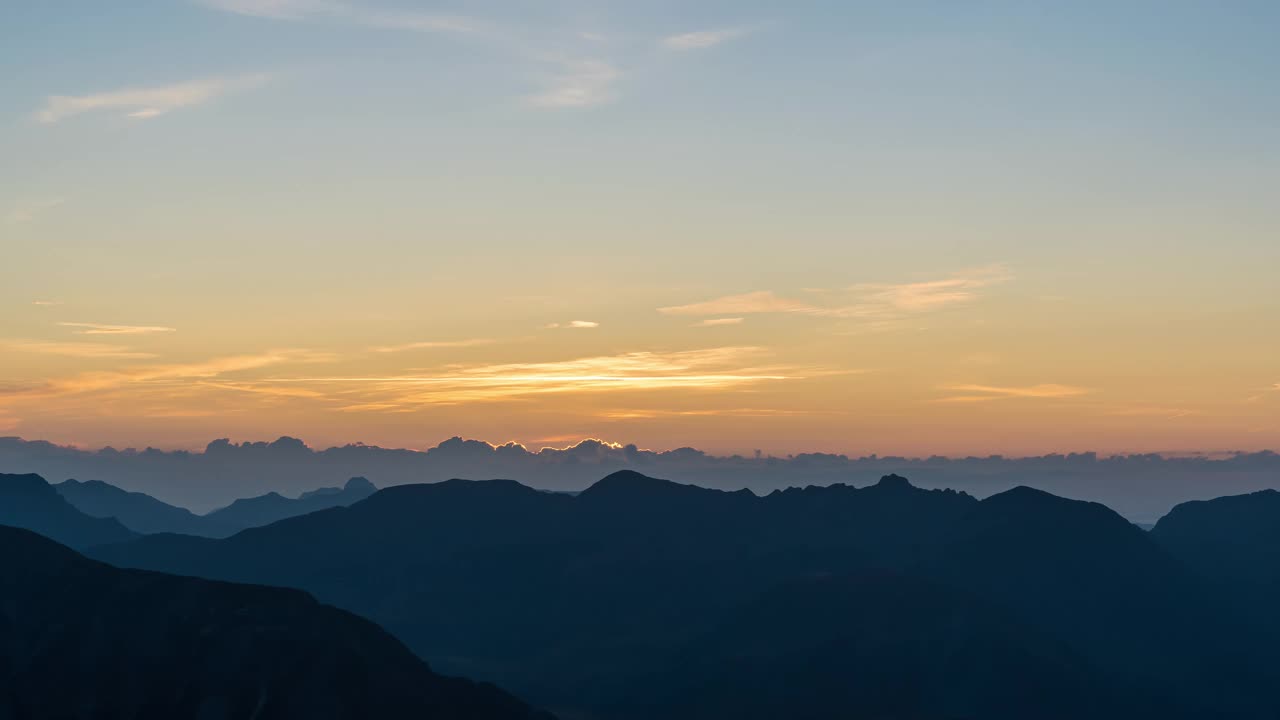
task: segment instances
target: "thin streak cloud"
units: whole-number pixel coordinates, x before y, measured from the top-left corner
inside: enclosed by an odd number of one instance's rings
[[[493,344],[495,341],[491,339],[467,339],[463,340],[441,341],[426,341],[414,342],[396,345],[377,346],[368,349],[372,352],[379,353],[396,353],[422,349],[462,348],[480,346]]]
[[[176,109],[202,105],[229,93],[253,89],[264,85],[271,79],[266,73],[234,77],[216,77],[193,80],[169,85],[140,88],[131,88],[76,96],[56,95],[47,97],[44,107],[35,114],[35,119],[42,124],[52,124],[80,114],[103,110],[123,110],[127,116],[136,119],[153,118]]]
[[[744,322],[744,318],[740,317],[728,317],[724,318],[711,318],[702,320],[694,325],[696,327],[713,327],[739,325]]]
[[[134,351],[129,348],[102,343],[76,342],[46,342],[27,340],[13,340],[0,343],[4,347],[14,351],[91,359],[142,359],[155,358],[156,354]]]
[[[1057,384],[1040,384],[1028,386],[996,386],[976,384],[945,385],[941,389],[950,392],[963,394],[941,398],[936,402],[960,403],[984,402],[1005,399],[1061,399],[1084,395],[1093,392],[1087,388]]]
[[[463,16],[410,11],[388,10],[329,0],[201,0],[201,4],[212,9],[246,16],[279,20],[301,21],[306,20],[327,20],[377,28],[422,32],[472,33],[479,30],[477,21]]]
[[[599,327],[599,323],[594,321],[574,320],[564,323],[552,323],[545,326],[545,329],[593,329]]]
[[[159,326],[116,325],[95,323],[77,322],[58,322],[59,326],[75,328],[81,328],[75,333],[87,335],[137,335],[176,332],[175,328]]]
[[[658,312],[669,315],[794,314],[822,317],[884,321],[972,302],[979,298],[981,290],[1007,281],[1012,276],[1004,265],[995,265],[955,273],[945,278],[927,281],[892,284],[860,284],[838,291],[809,291],[818,298],[811,301],[783,297],[772,291],[759,291],[722,297],[683,305],[660,307]]]
[[[747,34],[743,28],[727,28],[729,29],[707,30],[690,32],[672,35],[663,38],[661,43],[664,47],[677,50],[691,50],[711,48]]]

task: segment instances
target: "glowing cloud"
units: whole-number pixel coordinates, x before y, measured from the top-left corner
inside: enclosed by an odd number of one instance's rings
[[[593,329],[599,327],[599,323],[593,321],[573,320],[566,323],[553,323],[543,326],[547,329]]]
[[[940,398],[938,402],[958,403],[981,402],[1004,399],[1058,399],[1074,397],[1091,393],[1091,389],[1057,384],[1041,384],[1029,386],[995,386],[975,384],[944,385],[942,390],[965,394]]]
[[[745,365],[743,360],[765,354],[760,347],[725,347],[679,352],[638,352],[551,362],[450,366],[440,374],[381,376],[271,378],[254,384],[299,384],[313,388],[328,387],[333,394],[360,401],[347,404],[346,410],[387,410],[419,405],[434,405],[515,399],[525,396],[554,393],[678,389],[718,389],[797,378],[781,368]]]

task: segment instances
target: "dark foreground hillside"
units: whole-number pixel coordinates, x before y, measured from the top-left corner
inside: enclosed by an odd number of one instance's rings
[[[866,488],[837,486],[779,491],[766,496],[709,490],[620,471],[576,496],[540,492],[511,481],[459,482],[391,487],[349,507],[325,510],[217,540],[159,535],[93,550],[111,563],[304,589],[382,624],[435,666],[451,673],[490,680],[566,718],[601,720],[656,718],[846,718],[934,720],[1052,718],[1277,718],[1280,708],[1276,637],[1150,536],[1105,507],[1020,488],[979,501],[961,492],[918,489],[894,475]]]
[[[224,583],[136,570],[121,570],[84,558],[68,548],[25,530],[0,526],[0,718],[7,720],[58,718],[162,720],[264,718],[431,718],[465,720],[528,720],[542,716],[495,687],[436,675],[404,646],[371,622],[319,603],[301,591]]]

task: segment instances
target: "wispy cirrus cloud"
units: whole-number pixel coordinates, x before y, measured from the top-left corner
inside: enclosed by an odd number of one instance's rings
[[[696,31],[670,35],[661,39],[661,45],[667,48],[678,50],[691,50],[711,48],[747,34],[747,30],[743,28],[726,28],[720,29]]]
[[[0,346],[14,351],[91,359],[145,359],[157,357],[152,353],[132,351],[130,348],[102,343],[78,342],[48,342],[18,339],[0,342]]]
[[[290,21],[327,20],[377,28],[424,32],[472,33],[479,30],[480,22],[465,16],[395,9],[380,9],[366,5],[330,0],[200,0],[200,4],[213,9],[246,16]]]
[[[489,345],[497,342],[492,339],[478,339],[472,339],[441,341],[423,341],[407,343],[396,345],[376,346],[368,349],[372,352],[379,353],[396,353],[422,349],[462,348]]]
[[[615,85],[621,75],[617,67],[608,62],[595,59],[559,60],[559,70],[548,75],[544,82],[546,89],[528,97],[528,103],[536,107],[549,108],[583,108],[607,103],[616,99],[618,95]]]
[[[216,378],[224,375],[288,363],[321,362],[331,360],[333,356],[308,350],[286,349],[254,354],[219,357],[198,362],[146,365],[117,370],[81,373],[67,378],[54,379],[26,391],[24,397],[41,396],[56,396],[117,389],[122,387],[152,384],[179,383],[186,384],[190,381]]]
[[[657,310],[668,315],[795,314],[835,318],[883,320],[932,311],[977,300],[982,289],[1007,281],[1012,275],[1003,264],[960,271],[942,279],[902,283],[870,283],[854,285],[839,291],[808,291],[815,299],[805,300],[783,297],[772,291],[759,291],[722,297],[683,305],[662,307]]]
[[[738,325],[744,323],[744,318],[740,317],[725,317],[721,318],[711,318],[702,320],[694,324],[695,327],[714,327]]]
[[[131,88],[81,95],[54,95],[47,98],[44,107],[35,113],[35,119],[42,124],[52,124],[83,113],[105,110],[123,110],[128,117],[136,119],[150,119],[177,109],[201,105],[227,94],[261,87],[271,79],[266,73],[232,77],[212,77],[159,86]]]
[[[815,314],[821,309],[806,302],[780,297],[772,291],[757,291],[748,293],[727,296],[689,304],[659,308],[659,312],[672,315],[719,315],[731,313],[746,314],[785,313],[798,313]]]
[[[31,304],[35,306],[47,307],[58,306],[64,305],[62,301],[52,300],[34,300]]]
[[[593,329],[598,328],[600,324],[594,321],[576,320],[572,320],[564,323],[555,322],[544,326],[545,329]]]
[[[86,335],[136,335],[177,332],[175,328],[159,326],[118,325],[82,322],[58,322],[58,326],[77,328],[76,333]]]
[[[47,212],[65,203],[65,198],[57,197],[45,197],[43,198],[26,198],[18,200],[4,217],[4,223],[12,225],[30,223]]]
[[[677,410],[657,409],[633,409],[611,410],[598,413],[597,417],[614,420],[650,419],[673,417],[789,417],[814,415],[845,414],[834,411],[767,408],[727,408],[725,409]]]
[[[951,393],[960,393],[940,398],[935,402],[952,403],[971,403],[1010,399],[1062,399],[1080,396],[1092,393],[1092,389],[1075,386],[1048,383],[1026,386],[998,386],[978,384],[958,384],[942,386],[941,390]]]

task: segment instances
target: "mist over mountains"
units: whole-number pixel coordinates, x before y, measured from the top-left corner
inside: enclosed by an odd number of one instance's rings
[[[511,478],[541,489],[580,491],[610,471],[629,469],[716,489],[749,489],[760,494],[784,487],[843,483],[866,486],[888,472],[908,475],[919,488],[960,488],[980,498],[1023,484],[1066,497],[1100,501],[1135,522],[1153,523],[1177,503],[1256,491],[1273,486],[1280,471],[1280,455],[1270,451],[1172,458],[1156,454],[1101,456],[1089,452],[1021,458],[995,456],[956,458],[853,457],[822,453],[804,453],[782,457],[715,456],[691,447],[658,452],[589,438],[569,447],[531,450],[513,442],[501,445],[454,437],[426,450],[394,449],[356,443],[324,449],[313,449],[297,438],[282,437],[274,441],[233,443],[223,438],[209,443],[203,452],[120,449],[87,450],[12,437],[0,438],[0,466],[11,472],[35,472],[56,483],[68,479],[105,481],[125,490],[143,492],[168,503],[204,513],[237,500],[272,492],[291,497],[322,487],[340,486],[353,476],[367,477],[378,487],[461,478]]]

